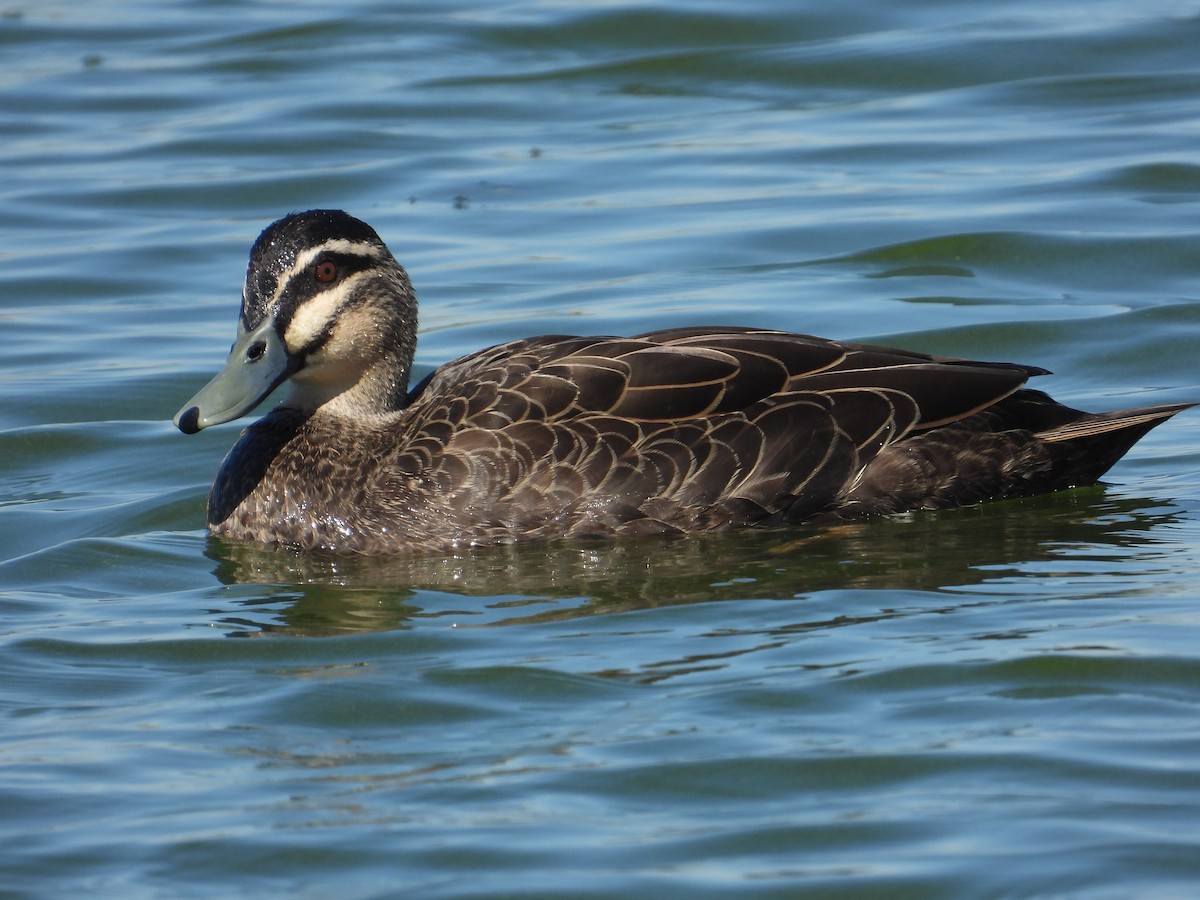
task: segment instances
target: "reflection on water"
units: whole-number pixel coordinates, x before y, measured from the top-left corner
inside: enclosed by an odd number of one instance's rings
[[[855,523],[830,528],[756,530],[675,538],[515,545],[446,557],[341,558],[299,555],[210,539],[208,556],[216,561],[215,576],[224,584],[280,585],[280,589],[240,601],[238,612],[220,611],[220,621],[238,636],[268,632],[313,635],[377,631],[413,626],[426,619],[453,616],[457,624],[488,625],[551,621],[662,606],[721,600],[790,598],[825,590],[935,591],[981,584],[1003,577],[1006,571],[1053,563],[1056,578],[1068,573],[1076,560],[1090,572],[1106,558],[1121,559],[1147,551],[1147,532],[1174,520],[1176,514],[1151,499],[1107,498],[1101,486],[1023,500]]]

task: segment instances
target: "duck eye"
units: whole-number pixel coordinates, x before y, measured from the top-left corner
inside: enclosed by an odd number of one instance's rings
[[[247,357],[249,361],[254,362],[258,361],[264,354],[266,350],[266,344],[262,341],[257,341],[248,348],[247,353]]]
[[[333,282],[337,277],[338,273],[338,269],[335,263],[331,260],[326,259],[317,263],[314,269],[314,276],[317,281],[321,283],[326,284]]]

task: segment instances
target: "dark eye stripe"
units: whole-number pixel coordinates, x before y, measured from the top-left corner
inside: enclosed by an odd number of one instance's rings
[[[298,309],[315,296],[341,284],[352,274],[374,267],[377,261],[372,257],[350,253],[328,251],[318,255],[312,262],[301,271],[294,273],[279,293],[279,308],[276,318],[277,331],[282,335],[286,332]],[[324,261],[332,261],[338,268],[338,278],[328,284],[317,281],[312,274],[315,267]],[[326,328],[323,340],[328,337],[330,328]]]

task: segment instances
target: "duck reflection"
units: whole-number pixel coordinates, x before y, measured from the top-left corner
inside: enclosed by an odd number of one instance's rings
[[[1038,497],[819,528],[766,529],[657,539],[616,539],[511,545],[448,556],[414,557],[342,557],[301,555],[210,539],[207,555],[216,562],[215,576],[226,585],[261,585],[265,590],[218,614],[233,636],[273,633],[328,635],[414,627],[423,620],[452,617],[456,625],[497,625],[552,621],[678,604],[741,599],[787,599],[826,590],[935,591],[967,587],[1008,576],[1043,561],[1069,567],[1071,559],[1086,560],[1089,572],[1103,559],[1125,560],[1153,545],[1148,533],[1178,518],[1173,508],[1146,498],[1110,498],[1101,486]]]

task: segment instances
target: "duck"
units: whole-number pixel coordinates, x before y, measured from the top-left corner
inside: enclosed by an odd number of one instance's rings
[[[635,537],[845,521],[1039,494],[1095,483],[1151,428],[1195,404],[1185,403],[1092,414],[1065,406],[1025,383],[1049,371],[1033,365],[969,360],[754,327],[675,327],[627,337],[551,334],[501,343],[446,363],[410,388],[418,326],[417,300],[409,277],[372,226],[342,210],[316,209],[287,215],[267,226],[251,247],[235,341],[223,369],[173,417],[185,435],[245,416],[286,381],[289,390],[274,409],[243,431],[219,467],[207,501],[207,530],[218,538],[310,554],[451,554],[491,545],[593,537]]]

